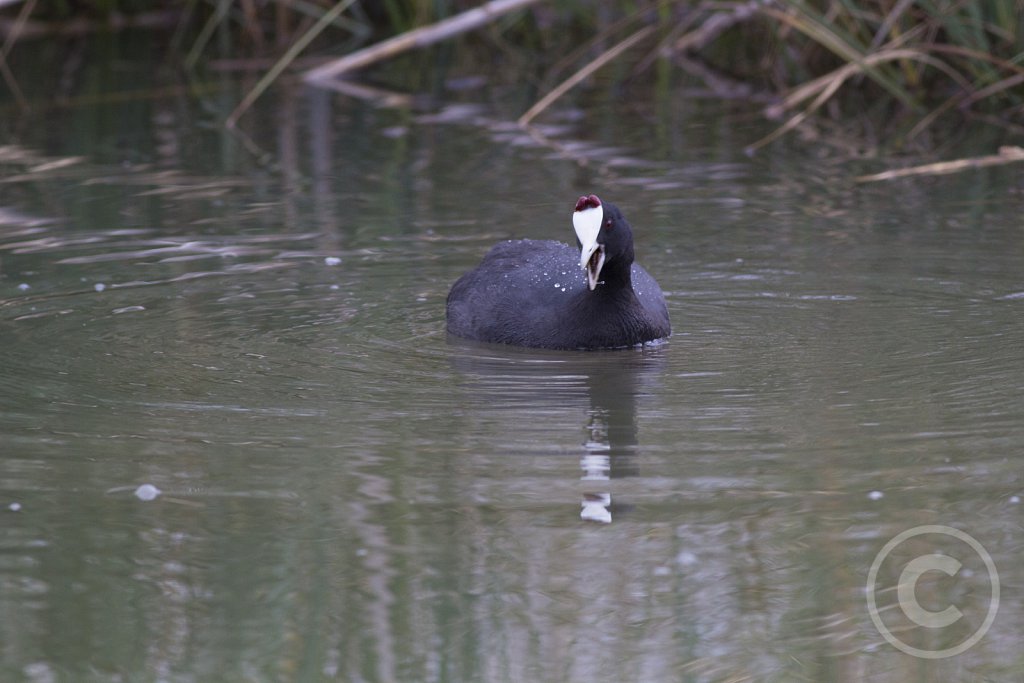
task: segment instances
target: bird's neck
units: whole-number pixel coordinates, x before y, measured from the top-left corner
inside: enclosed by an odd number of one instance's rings
[[[606,263],[601,273],[600,284],[595,288],[594,292],[600,294],[610,294],[625,291],[632,291],[632,281],[631,274],[632,259],[618,259]]]

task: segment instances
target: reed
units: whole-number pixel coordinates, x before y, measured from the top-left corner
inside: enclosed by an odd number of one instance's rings
[[[737,92],[753,93],[757,102],[768,100],[764,115],[785,120],[774,133],[751,147],[764,145],[799,126],[828,121],[842,125],[872,116],[871,127],[901,141],[911,140],[941,121],[969,119],[1024,132],[1024,3],[1020,0],[554,0],[517,3],[499,0],[480,3],[455,0],[188,0],[82,0],[52,3],[12,2],[0,6],[0,29],[5,33],[0,69],[15,97],[20,94],[3,61],[17,41],[84,18],[108,27],[113,19],[176,12],[174,58],[194,67],[213,57],[271,57],[258,91],[245,97],[246,106],[300,57],[343,58],[363,69],[394,54],[379,48],[385,42],[416,50],[435,27],[456,25],[467,10],[509,4],[509,14],[496,12],[484,22],[466,23],[465,35],[498,53],[519,50],[530,55],[519,63],[534,64],[533,55],[542,47],[540,75],[528,74],[546,90],[520,122],[526,124],[568,91],[589,82],[588,76],[614,61],[619,79],[636,79],[646,73],[674,67],[703,82],[710,93],[735,98]],[[214,46],[211,36],[225,32],[235,36]],[[473,67],[479,72],[482,49],[472,49]],[[352,79],[345,69],[318,71]],[[243,106],[231,114],[232,123],[245,112]],[[241,54],[224,55],[224,44]],[[436,37],[450,41],[455,31]],[[359,53],[370,45],[378,52]]]

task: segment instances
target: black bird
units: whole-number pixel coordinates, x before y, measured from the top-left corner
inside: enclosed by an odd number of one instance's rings
[[[479,341],[551,349],[601,349],[630,347],[670,336],[671,328],[664,296],[655,279],[634,261],[632,229],[617,207],[592,194],[578,199],[573,216],[578,250],[560,242],[545,240],[512,240],[496,244],[477,267],[456,280],[447,298],[447,329],[453,335]]]

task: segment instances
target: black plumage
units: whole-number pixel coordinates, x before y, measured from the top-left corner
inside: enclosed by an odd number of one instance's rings
[[[584,210],[601,208],[602,214],[586,270],[581,267],[581,250],[556,241],[526,239],[502,242],[493,247],[476,268],[466,273],[453,286],[447,298],[447,328],[451,334],[474,340],[531,347],[558,349],[595,349],[629,347],[670,336],[671,328],[664,296],[656,281],[644,268],[634,262],[632,229],[617,207],[590,195],[577,201],[577,214]],[[588,284],[587,272],[592,273],[593,289]],[[577,247],[589,248],[581,243],[577,227]]]

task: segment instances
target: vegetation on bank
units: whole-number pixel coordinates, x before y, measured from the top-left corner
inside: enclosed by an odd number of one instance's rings
[[[780,125],[761,145],[803,124],[835,125],[882,132],[876,137],[905,142],[914,140],[937,123],[968,119],[1002,127],[1013,135],[1024,133],[1024,13],[1018,0],[558,0],[188,0],[184,2],[148,0],[6,0],[0,3],[0,31],[4,32],[0,66],[8,91],[20,99],[19,88],[3,57],[11,54],[19,41],[53,32],[99,30],[132,25],[148,25],[173,31],[173,58],[190,67],[212,57],[265,58],[264,78],[232,116],[231,122],[275,79],[299,70],[316,79],[358,79],[355,69],[366,69],[402,50],[422,48],[424,36],[445,41],[462,34],[479,43],[471,52],[476,60],[490,48],[496,60],[518,50],[532,73],[516,75],[534,80],[548,94],[519,121],[526,125],[561,95],[613,61],[619,78],[634,79],[678,69],[702,84],[709,96],[752,101]],[[342,55],[362,58],[355,66],[335,68]],[[457,27],[459,20],[476,11],[478,21]]]

